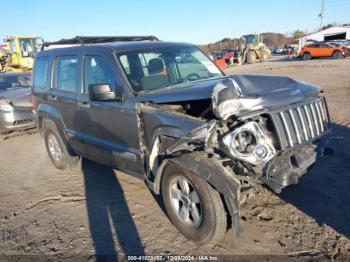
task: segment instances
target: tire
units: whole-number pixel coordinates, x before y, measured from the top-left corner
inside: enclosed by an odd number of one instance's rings
[[[333,58],[338,59],[342,57],[342,53],[339,51],[334,51],[332,55]]]
[[[211,241],[215,241],[223,237],[227,229],[227,217],[224,206],[219,193],[214,189],[204,180],[198,176],[188,171],[184,170],[177,165],[171,163],[165,168],[162,179],[162,195],[165,207],[167,211],[169,218],[178,230],[187,238],[198,244],[203,244]],[[187,181],[188,190],[189,194],[186,196],[182,193],[183,202],[175,200],[180,198],[177,191],[181,191],[180,181]],[[186,221],[180,216],[187,213],[188,220]],[[199,219],[195,219],[195,209],[200,212],[197,212]],[[184,201],[187,196],[190,201]],[[181,212],[187,208],[188,212]],[[175,195],[178,197],[171,197]],[[185,206],[191,206],[189,208]]]
[[[0,129],[0,141],[6,140],[5,139],[5,135],[8,134],[4,131],[1,131]]]
[[[260,62],[265,62],[268,58],[268,54],[267,50],[263,47],[261,49],[260,47],[260,51],[259,49],[261,57],[259,59]]]
[[[63,141],[54,122],[50,120],[44,120],[43,125],[43,131],[46,149],[48,153],[50,159],[54,166],[58,169],[64,170],[68,168],[73,167],[77,165],[80,159],[80,157],[72,154],[68,151],[67,147]],[[52,152],[56,149],[56,153]]]
[[[303,58],[303,60],[311,60],[312,58],[311,54],[309,53],[304,53]]]
[[[246,60],[248,64],[252,64],[256,63],[256,61],[257,57],[255,51],[249,50],[251,51],[248,51]]]

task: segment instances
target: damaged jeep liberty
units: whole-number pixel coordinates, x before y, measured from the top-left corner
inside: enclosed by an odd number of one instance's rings
[[[321,96],[319,87],[286,77],[253,75],[236,75],[226,76],[213,62],[194,45],[159,41],[154,37],[80,37],[44,44],[45,50],[37,54],[33,73],[33,101],[37,125],[44,140],[49,157],[56,168],[64,169],[78,163],[81,156],[143,179],[152,192],[161,195],[169,218],[179,231],[194,242],[203,243],[221,238],[230,226],[238,234],[241,230],[240,206],[250,194],[265,186],[278,193],[286,186],[296,184],[318,157],[322,157],[327,141],[327,134],[330,129],[330,119],[325,99]],[[72,45],[59,48],[47,48],[51,45]]]

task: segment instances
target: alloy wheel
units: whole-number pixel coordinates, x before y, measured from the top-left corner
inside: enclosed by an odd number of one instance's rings
[[[173,207],[176,213],[182,222],[193,227],[199,227],[202,221],[202,204],[198,193],[195,187],[191,183],[188,179],[183,176],[177,176],[172,179],[170,186],[170,199]]]

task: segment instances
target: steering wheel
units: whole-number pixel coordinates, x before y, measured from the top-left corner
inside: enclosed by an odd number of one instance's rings
[[[201,79],[200,78],[200,76],[196,73],[190,73],[190,74],[185,77],[184,76],[183,82],[189,82],[191,80],[193,81]],[[194,78],[196,79],[193,79]]]

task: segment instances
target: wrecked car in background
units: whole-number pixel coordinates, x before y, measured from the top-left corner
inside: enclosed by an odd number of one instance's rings
[[[0,76],[0,141],[3,136],[12,132],[12,131],[16,131],[30,129],[35,127],[34,116],[32,111],[33,109],[31,98],[31,87],[32,83],[31,79],[31,75],[26,73],[1,73]]]
[[[329,124],[329,117],[326,103],[318,87],[286,77],[249,75],[227,76],[207,57],[193,45],[158,41],[153,37],[79,37],[47,44],[80,44],[74,47],[55,49],[40,52],[36,58],[34,69],[33,100],[35,107],[37,125],[44,139],[50,159],[57,168],[64,169],[78,162],[81,156],[112,167],[145,180],[148,186],[153,192],[162,196],[169,218],[182,234],[197,243],[204,243],[221,238],[231,225],[237,234],[241,231],[240,206],[249,194],[259,189],[260,185],[266,185],[277,193],[288,185],[297,183],[300,178],[324,151]]]

